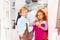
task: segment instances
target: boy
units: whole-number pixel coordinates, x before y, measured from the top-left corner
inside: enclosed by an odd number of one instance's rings
[[[26,22],[28,25],[29,26],[29,23],[27,18],[28,14],[28,9],[26,7],[22,7],[20,10],[20,14],[21,16],[18,20],[17,25],[17,29],[19,34],[19,38],[22,40],[29,40],[25,38],[27,37],[23,35],[25,34],[24,33],[26,32]],[[31,32],[33,28],[31,27],[28,27],[28,31]],[[28,35],[28,34],[27,33],[27,35]]]

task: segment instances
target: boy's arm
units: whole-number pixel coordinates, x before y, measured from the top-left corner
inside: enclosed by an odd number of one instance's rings
[[[20,20],[18,20],[17,25],[17,30],[20,36],[22,37],[24,33],[25,30],[23,29],[24,25],[22,21]]]

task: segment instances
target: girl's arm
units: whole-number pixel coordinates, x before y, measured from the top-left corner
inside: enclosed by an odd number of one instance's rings
[[[45,23],[42,23],[40,28],[44,30],[47,30],[48,29],[48,25],[47,22],[43,22]]]

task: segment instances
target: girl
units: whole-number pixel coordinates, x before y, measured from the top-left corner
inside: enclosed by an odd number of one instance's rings
[[[45,40],[45,39],[47,35],[47,31],[46,33],[47,29],[47,25],[45,13],[40,9],[37,11],[36,18],[39,19],[35,22],[34,22],[33,26],[33,30],[35,34],[35,39],[33,40]]]

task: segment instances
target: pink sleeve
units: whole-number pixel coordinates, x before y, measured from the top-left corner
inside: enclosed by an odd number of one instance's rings
[[[45,22],[41,24],[41,29],[46,30],[48,29],[48,25],[47,22]]]

